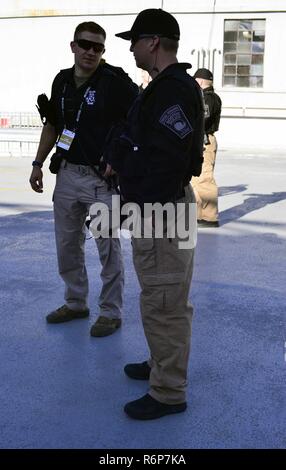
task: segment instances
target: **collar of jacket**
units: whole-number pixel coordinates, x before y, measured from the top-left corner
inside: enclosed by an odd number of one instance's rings
[[[209,86],[209,87],[203,89],[203,93],[205,94],[206,93],[213,93],[214,91],[214,90],[213,86]]]
[[[61,74],[62,74],[66,82],[69,83],[73,84],[74,82],[74,74],[75,66],[72,67],[68,69],[65,69],[61,70]],[[100,63],[96,69],[91,76],[87,79],[86,83],[88,83],[93,81],[93,79],[96,79],[100,73],[104,70],[104,63]]]
[[[180,70],[186,71],[188,69],[192,68],[192,65],[189,63],[184,63],[186,62],[180,63],[179,62],[171,64],[161,71],[154,80],[156,80],[162,76],[169,75],[167,74],[171,74],[175,71]]]

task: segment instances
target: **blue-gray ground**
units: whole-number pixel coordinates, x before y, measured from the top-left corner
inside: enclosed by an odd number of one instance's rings
[[[147,422],[132,421],[125,416],[122,405],[147,393],[147,383],[129,380],[122,371],[126,362],[144,360],[148,352],[141,325],[138,302],[139,289],[132,263],[129,240],[122,240],[126,272],[125,305],[122,329],[108,338],[90,338],[89,330],[97,312],[97,297],[100,288],[99,265],[93,240],[87,241],[87,260],[90,282],[91,318],[60,325],[46,325],[45,314],[63,303],[63,285],[57,274],[51,202],[53,179],[46,168],[44,195],[38,195],[29,189],[28,180],[31,160],[26,158],[0,158],[1,308],[1,372],[0,401],[1,405],[0,448],[99,448],[103,449],[168,448],[286,448],[285,348],[286,276],[286,153],[270,154],[220,151],[217,159],[216,178],[220,188],[220,228],[199,230],[191,299],[195,307],[189,375],[188,409],[186,413]]]

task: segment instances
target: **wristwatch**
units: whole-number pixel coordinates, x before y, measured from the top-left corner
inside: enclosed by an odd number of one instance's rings
[[[42,168],[43,165],[44,164],[38,161],[34,160],[32,163],[33,168],[34,167],[37,167]]]

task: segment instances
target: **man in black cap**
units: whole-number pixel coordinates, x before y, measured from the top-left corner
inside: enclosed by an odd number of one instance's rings
[[[201,175],[192,179],[192,184],[197,201],[198,214],[198,225],[202,227],[219,227],[218,212],[218,188],[214,176],[214,171],[217,149],[217,142],[214,133],[218,130],[221,112],[221,98],[214,92],[213,83],[213,75],[211,71],[205,68],[200,68],[195,72],[194,77],[202,89],[205,103],[205,138],[206,138],[204,154],[204,160]]]
[[[179,25],[174,17],[161,9],[146,9],[139,14],[130,30],[116,35],[131,42],[130,50],[134,55],[137,66],[147,71],[153,79],[139,96],[129,112],[127,124],[112,142],[105,156],[107,167],[106,176],[113,168],[119,175],[121,192],[124,201],[135,203],[144,211],[147,203],[170,204],[178,214],[180,205],[188,220],[191,208],[196,208],[195,198],[189,182],[192,176],[201,174],[203,143],[203,116],[204,112],[201,91],[197,83],[186,71],[191,64],[178,63],[176,56],[180,34]],[[141,398],[126,404],[124,410],[131,418],[144,420],[159,418],[165,415],[181,412],[186,409],[186,396],[187,374],[193,308],[188,300],[193,268],[194,243],[186,249],[180,249],[182,237],[177,230],[173,237],[169,237],[164,226],[163,237],[156,236],[154,217],[151,237],[140,238],[135,236],[132,241],[134,263],[141,289],[140,305],[143,325],[150,351],[150,359],[142,363],[129,364],[125,366],[125,373],[131,378],[151,381],[149,392]],[[194,222],[187,222],[189,231],[196,230],[196,215],[194,211]]]

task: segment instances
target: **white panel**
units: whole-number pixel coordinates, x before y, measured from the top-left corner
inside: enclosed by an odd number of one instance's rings
[[[129,42],[113,37],[115,33],[130,28],[136,16],[105,16],[49,18],[1,19],[0,37],[2,68],[5,72],[0,75],[0,100],[2,110],[8,110],[15,107],[13,103],[17,94],[17,110],[29,110],[34,100],[35,90],[49,90],[51,79],[59,69],[70,66],[74,60],[69,49],[69,43],[72,38],[74,29],[78,23],[90,19],[97,21],[107,30],[107,46],[106,59],[110,62],[125,67],[134,79],[140,82],[140,72],[136,69],[132,54],[129,51]],[[284,58],[284,48],[279,46],[285,43],[285,22],[286,14],[267,15],[266,22],[266,32],[264,74],[264,89],[256,90],[221,89],[222,77],[222,54],[216,53],[216,63],[214,79],[215,87],[228,97],[227,101],[235,105],[236,101],[242,102],[246,105],[250,98],[258,105],[263,102],[265,106],[263,95],[267,93],[267,102],[271,101],[276,103],[280,100],[285,104],[286,80],[286,64]],[[223,25],[224,15],[176,15],[181,27],[182,34],[178,56],[179,60],[193,63],[193,73],[197,67],[197,51],[203,49],[222,51],[223,47]],[[9,36],[9,48],[3,47]],[[276,99],[277,92],[283,92],[283,95]],[[195,54],[190,54],[195,48]]]
[[[116,16],[111,19],[107,17],[72,17],[9,19],[1,20],[0,37],[0,44],[4,45],[9,37],[9,47],[1,47],[1,60],[2,64],[0,78],[0,95],[1,111],[34,111],[37,95],[44,92],[49,95],[52,81],[58,70],[73,66],[73,57],[69,44],[73,37],[75,27],[81,22],[91,20],[98,21],[107,32],[105,59],[114,65],[122,66],[132,78],[140,83],[140,72],[136,67],[132,53],[129,50],[130,42],[114,37],[115,33],[129,29],[135,18],[135,16]]]
[[[285,0],[215,0],[164,0],[163,4],[165,10],[172,12],[212,12],[215,4],[215,11],[228,12],[235,12],[259,11],[264,10],[269,11],[286,10]]]
[[[249,119],[238,119],[222,118],[220,124],[220,128],[217,134],[218,146],[220,150],[228,148],[251,149],[249,148],[263,149],[265,150],[284,149],[286,158],[286,140],[282,138],[285,134],[285,120]]]
[[[215,61],[214,76],[214,82],[216,87],[221,87],[222,79],[222,62],[223,40],[223,17],[220,15],[196,15],[184,14],[186,15],[175,14],[181,29],[181,37],[178,57],[180,61],[192,62],[192,75],[196,70],[197,68],[202,66],[202,63],[204,51],[206,51],[205,64],[204,66],[208,68],[212,68],[208,63],[209,59],[207,50],[210,50],[210,61],[212,64],[213,52],[215,49],[214,56]]]
[[[9,16],[24,15],[29,16],[75,14],[81,15],[92,14],[107,14],[130,13],[135,13],[147,8],[158,8],[163,6],[164,9],[171,12],[212,12],[215,4],[215,11],[241,11],[282,10],[286,10],[285,0],[209,0],[125,0],[122,2],[116,0],[21,0],[1,0],[0,5],[0,16]]]
[[[33,0],[1,0],[0,5],[0,16],[41,16],[62,15],[75,14],[79,15],[96,14],[136,13],[146,8],[159,8],[162,3],[160,0],[124,0],[123,2],[116,0]]]

